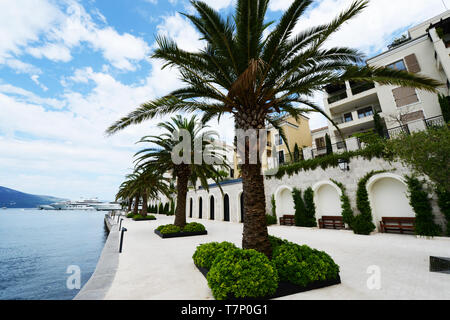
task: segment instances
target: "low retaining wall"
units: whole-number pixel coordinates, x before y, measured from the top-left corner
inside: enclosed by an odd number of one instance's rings
[[[108,237],[96,267],[95,271],[89,280],[75,297],[74,300],[103,300],[112,284],[118,267],[119,257],[118,247],[120,234],[117,222],[109,217],[109,215],[105,215],[105,224],[109,231]]]

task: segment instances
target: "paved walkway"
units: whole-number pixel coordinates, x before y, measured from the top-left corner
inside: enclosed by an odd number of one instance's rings
[[[359,236],[347,231],[322,230],[279,226],[273,226],[268,229],[270,234],[301,244],[306,244],[314,248],[327,251],[340,267],[342,284],[335,286],[288,296],[280,299],[450,299],[450,274],[429,273],[429,256],[450,257],[450,238],[427,240],[405,235],[379,234],[368,236]],[[129,219],[124,220],[124,225],[128,230],[125,235],[123,251],[120,255],[118,268],[114,279],[104,299],[132,299],[193,300],[214,299],[206,280],[194,266],[192,256],[198,244],[215,241],[229,241],[241,246],[242,224],[190,219],[205,224],[209,235],[183,238],[163,239],[157,236],[153,231],[158,225],[172,223],[174,218],[158,215],[156,221],[135,222]],[[367,281],[371,275],[366,272],[370,266],[379,266],[382,287],[378,290],[370,290],[367,286]]]

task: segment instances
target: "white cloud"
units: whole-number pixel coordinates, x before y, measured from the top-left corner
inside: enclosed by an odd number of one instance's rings
[[[40,87],[41,87],[43,91],[48,91],[48,88],[39,81],[39,75],[37,75],[35,74],[30,77],[34,83],[35,83]]]

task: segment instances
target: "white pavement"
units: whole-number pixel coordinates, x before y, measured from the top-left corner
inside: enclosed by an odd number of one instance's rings
[[[397,299],[403,300],[412,299],[450,299],[450,274],[434,273],[429,272],[429,256],[450,257],[450,238],[419,239],[414,236],[389,234],[379,234],[368,236],[358,236],[349,231],[322,230],[280,226],[271,226],[268,233],[299,244],[306,244],[313,248],[326,251],[340,267],[341,285],[297,294],[281,298],[298,300],[313,299]],[[187,220],[204,223],[208,231],[208,235],[182,238],[162,239],[153,232],[158,225],[173,223],[174,218],[156,214],[158,220],[154,221],[137,222],[127,219],[122,222],[127,229],[116,275],[110,288],[104,299],[128,299],[195,300],[214,299],[206,280],[193,264],[192,256],[198,244],[216,241],[229,241],[241,247],[242,224],[226,222],[192,219]],[[370,290],[366,284],[370,276],[367,269],[372,266],[377,266],[380,271],[381,288]]]

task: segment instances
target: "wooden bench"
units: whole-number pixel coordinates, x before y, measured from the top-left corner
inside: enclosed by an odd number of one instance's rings
[[[333,229],[340,230],[345,229],[345,225],[343,221],[343,217],[341,216],[323,216],[319,221],[319,228],[322,229]]]
[[[284,216],[279,218],[280,220],[280,225],[294,226],[295,224],[295,216],[293,215],[284,215]]]
[[[382,217],[382,221],[380,221],[380,229],[381,233],[388,233],[390,232],[403,234],[406,233],[411,234],[409,233],[414,233],[415,227],[415,218],[401,217]]]

